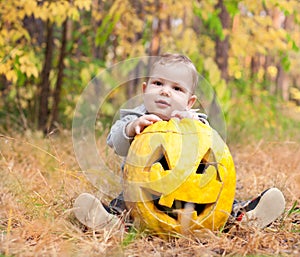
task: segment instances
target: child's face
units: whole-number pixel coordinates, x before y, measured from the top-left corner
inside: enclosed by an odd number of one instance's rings
[[[169,120],[173,111],[186,111],[190,109],[193,105],[196,99],[196,96],[192,94],[193,80],[191,72],[185,64],[179,63],[174,64],[170,64],[166,65],[156,64],[153,70],[150,78],[147,84],[143,82],[144,104],[148,112],[155,114],[164,120]]]

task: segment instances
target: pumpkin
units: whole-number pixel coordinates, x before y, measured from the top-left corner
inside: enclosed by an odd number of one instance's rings
[[[192,119],[171,119],[171,120],[157,122],[147,127],[141,134],[136,135],[130,147],[124,168],[124,195],[127,207],[131,210],[131,215],[134,219],[136,224],[161,234],[180,233],[192,232],[204,228],[215,230],[220,229],[226,222],[230,214],[234,198],[236,178],[232,157],[227,146],[215,130],[200,121]]]

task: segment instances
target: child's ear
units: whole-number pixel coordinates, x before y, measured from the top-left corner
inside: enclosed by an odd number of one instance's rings
[[[143,82],[142,87],[142,92],[145,93],[147,87],[147,83],[145,82]]]
[[[189,98],[187,106],[187,110],[190,110],[196,101],[197,100],[197,96],[195,95],[193,95]]]

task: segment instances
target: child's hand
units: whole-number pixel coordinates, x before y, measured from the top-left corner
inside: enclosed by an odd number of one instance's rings
[[[199,119],[197,114],[193,111],[178,111],[176,110],[172,112],[171,117],[172,118],[176,118],[180,119],[187,118],[197,119],[197,120]]]
[[[150,114],[148,115],[144,115],[136,119],[128,124],[125,129],[126,135],[129,137],[133,137],[137,134],[140,134],[145,128],[146,127],[158,121],[159,121],[163,120],[156,115],[154,114]]]

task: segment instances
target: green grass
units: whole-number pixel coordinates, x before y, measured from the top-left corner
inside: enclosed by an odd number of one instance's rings
[[[125,247],[132,243],[139,235],[138,229],[137,231],[134,227],[130,227],[130,228],[127,234],[123,240],[122,242],[122,246]]]
[[[268,101],[261,101],[256,104],[254,103],[236,104],[241,107],[234,108],[226,115],[227,131],[227,142],[234,143],[241,142],[245,144],[257,141],[264,139],[266,141],[300,141],[300,136],[299,132],[300,126],[300,112],[294,108],[288,109],[270,100]]]

